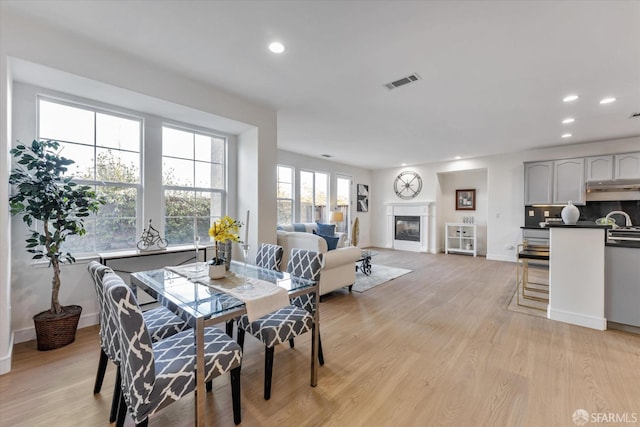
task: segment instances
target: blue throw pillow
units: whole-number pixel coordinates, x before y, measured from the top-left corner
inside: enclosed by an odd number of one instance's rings
[[[337,245],[338,242],[340,238],[339,237],[327,236],[326,235],[318,234],[318,235],[326,240],[329,252],[331,250],[332,250],[336,249]]]
[[[333,237],[335,234],[335,224],[327,224],[317,223],[317,228],[318,232],[317,234],[325,236]]]

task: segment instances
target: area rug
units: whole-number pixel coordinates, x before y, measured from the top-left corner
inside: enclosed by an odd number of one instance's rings
[[[352,289],[353,291],[361,293],[373,288],[379,285],[390,281],[411,272],[413,270],[377,265],[371,265],[371,275],[367,276],[359,270],[356,273],[356,281]]]

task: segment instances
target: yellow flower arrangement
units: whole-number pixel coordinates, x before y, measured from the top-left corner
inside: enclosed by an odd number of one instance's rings
[[[214,222],[208,232],[208,233],[215,241],[215,259],[219,264],[220,260],[218,256],[218,243],[229,241],[237,242],[241,242],[239,235],[239,230],[243,224],[228,216],[224,216]]]

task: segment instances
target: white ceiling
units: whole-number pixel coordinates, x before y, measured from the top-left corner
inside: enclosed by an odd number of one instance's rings
[[[314,156],[329,154],[337,161],[369,169],[374,169],[477,156],[640,135],[640,118],[628,119],[633,112],[640,112],[640,1],[256,1],[26,1],[2,0],[2,7],[34,17],[78,35],[237,94],[274,107],[278,112],[278,148]],[[389,91],[382,85],[415,72],[423,78],[418,82]],[[281,56],[267,52],[266,45],[275,38],[287,46]],[[581,99],[569,105],[561,101],[568,93],[578,93]],[[616,103],[601,106],[598,101],[605,96],[617,97]],[[577,120],[569,126],[560,122],[569,115]],[[561,139],[564,132],[573,133],[573,138]]]

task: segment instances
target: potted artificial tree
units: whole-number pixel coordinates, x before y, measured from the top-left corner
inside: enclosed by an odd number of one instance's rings
[[[60,279],[60,263],[75,263],[75,258],[61,247],[69,235],[85,235],[84,218],[97,211],[104,200],[98,197],[91,187],[78,185],[69,177],[64,177],[67,167],[75,162],[58,154],[59,143],[55,141],[40,141],[34,140],[30,147],[20,144],[10,151],[18,166],[11,170],[9,181],[15,188],[15,193],[9,197],[10,210],[12,215],[23,214],[22,219],[31,230],[26,242],[27,252],[32,253],[35,260],[47,258],[53,271],[50,309],[37,314],[33,317],[36,330],[38,350],[50,350],[64,346],[74,341],[78,322],[82,308],[76,305],[62,306],[59,301]]]

